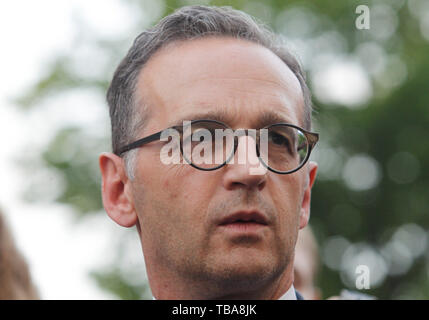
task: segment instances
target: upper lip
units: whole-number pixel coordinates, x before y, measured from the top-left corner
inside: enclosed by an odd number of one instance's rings
[[[240,211],[229,215],[221,219],[219,225],[224,225],[240,221],[245,222],[253,222],[266,225],[268,224],[268,221],[265,215],[258,211]]]

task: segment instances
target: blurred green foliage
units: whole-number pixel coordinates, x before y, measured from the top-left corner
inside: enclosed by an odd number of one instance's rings
[[[95,271],[90,274],[96,281],[99,286],[103,289],[113,293],[120,299],[129,300],[137,300],[142,298],[146,298],[150,297],[150,291],[148,283],[141,285],[136,285],[124,278],[120,269],[114,269],[107,271]]]
[[[314,91],[314,123],[322,138],[314,157],[319,162],[320,170],[313,192],[311,223],[318,241],[322,263],[317,282],[325,298],[337,294],[345,287],[354,290],[353,273],[343,256],[371,261],[376,270],[374,286],[364,292],[384,299],[399,298],[429,299],[429,256],[427,252],[427,233],[429,221],[429,149],[426,144],[429,130],[429,28],[423,17],[428,17],[429,10],[424,1],[339,1],[335,0],[315,1],[250,1],[238,0],[234,1],[206,1],[205,4],[228,5],[256,16],[297,46],[307,71],[310,86]],[[196,2],[175,0],[157,1],[127,0],[124,4],[137,7],[143,14],[150,4],[157,8],[148,20],[142,20],[133,34],[124,34],[123,38],[106,39],[88,31],[76,40],[76,51],[81,44],[96,47],[107,61],[99,72],[91,75],[79,74],[71,67],[74,51],[51,59],[52,63],[38,82],[16,101],[23,107],[37,107],[44,98],[81,88],[91,88],[103,95],[115,68],[128,49],[134,37],[163,16],[182,6]],[[108,149],[109,133],[96,134],[84,128],[68,127],[61,130],[40,153],[41,165],[55,170],[62,178],[64,186],[55,200],[69,205],[79,214],[100,213],[102,208],[100,196],[100,177],[97,166],[98,153]],[[340,100],[327,99],[323,90],[317,90],[317,71],[323,67],[323,54],[334,60],[357,61],[362,67],[370,84],[369,97],[349,105]],[[121,274],[122,270],[112,265],[108,271],[93,271],[93,277],[102,288],[123,299],[151,298],[146,285],[135,285]],[[367,4],[371,10],[371,30],[358,30],[355,25],[356,5]]]

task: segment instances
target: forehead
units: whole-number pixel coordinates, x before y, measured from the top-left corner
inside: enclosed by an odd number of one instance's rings
[[[152,57],[141,72],[138,85],[138,92],[150,109],[149,127],[159,129],[176,123],[178,119],[193,120],[206,114],[212,117],[217,115],[231,126],[244,126],[251,127],[257,124],[261,118],[281,120],[298,125],[302,125],[304,102],[299,81],[290,69],[274,53],[262,46],[247,41],[229,38],[212,37],[174,43],[163,48]]]

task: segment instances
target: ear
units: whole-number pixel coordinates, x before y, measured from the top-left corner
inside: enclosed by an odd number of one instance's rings
[[[304,194],[301,207],[300,216],[300,226],[299,224],[300,229],[304,228],[307,224],[309,220],[310,214],[311,191],[312,188],[315,180],[318,166],[316,162],[310,161],[308,166],[308,172],[307,183],[305,187]]]
[[[99,162],[102,178],[102,198],[105,209],[110,218],[118,224],[124,227],[130,227],[135,225],[137,221],[137,215],[135,211],[132,197],[129,189],[131,185],[125,170],[123,159],[112,153],[106,153],[101,154],[99,158]]]

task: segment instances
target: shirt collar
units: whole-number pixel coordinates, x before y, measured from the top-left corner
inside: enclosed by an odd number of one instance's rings
[[[278,300],[297,300],[297,299],[294,287],[292,284],[290,287]],[[157,299],[153,296],[152,299],[155,300]]]
[[[294,287],[292,284],[290,287],[278,300],[297,300],[297,299]]]

